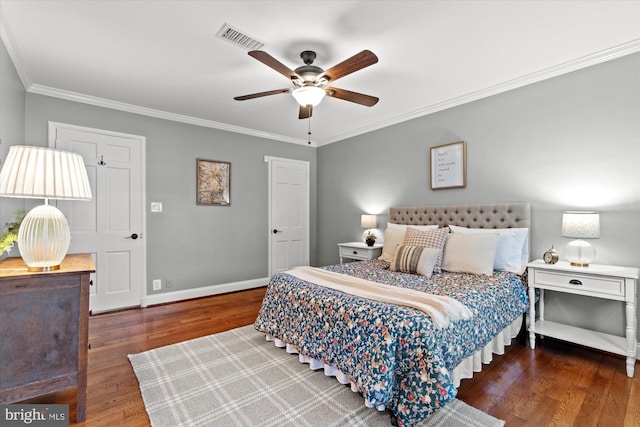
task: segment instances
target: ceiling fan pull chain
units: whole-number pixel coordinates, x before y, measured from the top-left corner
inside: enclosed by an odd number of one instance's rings
[[[308,143],[310,146],[311,142],[311,117],[309,117],[308,120]]]

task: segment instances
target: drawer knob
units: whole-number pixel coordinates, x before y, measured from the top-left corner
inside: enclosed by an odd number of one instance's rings
[[[571,279],[569,282],[569,284],[574,285],[578,285],[576,286],[582,285],[582,282],[580,280],[576,279]]]
[[[353,253],[355,255],[359,254],[358,253],[358,252],[354,250]]]

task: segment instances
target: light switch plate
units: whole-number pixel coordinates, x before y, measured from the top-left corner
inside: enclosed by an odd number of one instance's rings
[[[162,202],[151,202],[151,212],[162,212]]]

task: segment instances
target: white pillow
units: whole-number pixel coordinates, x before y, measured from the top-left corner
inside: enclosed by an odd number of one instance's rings
[[[528,228],[485,229],[460,227],[460,226],[449,225],[450,230],[454,233],[467,234],[498,233],[499,237],[494,264],[494,269],[501,271],[509,271],[518,274],[522,274],[528,262]]]
[[[397,224],[391,223],[387,223],[387,227],[385,230],[383,238],[383,248],[382,253],[379,259],[384,261],[391,262],[393,259],[396,247],[403,243],[405,232],[408,225]],[[438,229],[439,225],[411,226],[410,227],[422,230],[429,230]]]
[[[393,258],[395,250],[404,240],[405,230],[391,228],[387,228],[384,232],[383,248],[381,256],[378,258],[384,261],[391,262]]]
[[[442,269],[451,272],[460,272],[476,274],[492,275],[499,235],[497,233],[467,234],[455,233],[449,235],[444,250],[442,265]]]

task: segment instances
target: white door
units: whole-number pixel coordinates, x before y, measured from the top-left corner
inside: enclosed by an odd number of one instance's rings
[[[49,145],[55,148],[78,153],[83,156],[87,169],[93,197],[91,201],[58,201],[57,205],[67,218],[71,232],[71,244],[68,253],[92,253],[96,272],[92,278],[90,298],[90,309],[94,312],[102,312],[140,305],[145,282],[144,214],[143,178],[144,170],[143,153],[145,139],[143,137],[56,123],[49,123]]]
[[[273,275],[295,266],[309,264],[309,247],[310,243],[309,228],[309,162],[278,158],[266,157],[265,159],[269,164],[269,214],[270,231],[269,274]]]

